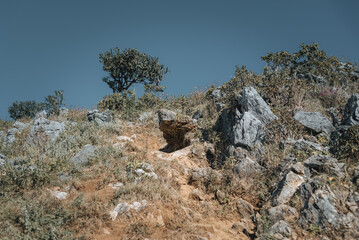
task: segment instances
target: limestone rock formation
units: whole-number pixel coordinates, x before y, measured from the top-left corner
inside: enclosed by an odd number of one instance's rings
[[[303,125],[317,133],[319,133],[323,132],[327,134],[333,131],[334,127],[330,121],[324,116],[318,112],[306,112],[300,111],[295,114],[294,118]]]

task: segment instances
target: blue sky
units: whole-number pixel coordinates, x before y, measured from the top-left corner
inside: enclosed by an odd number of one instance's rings
[[[300,44],[318,42],[320,47],[329,54],[359,63],[359,0],[299,0],[251,0],[245,1],[223,0],[219,1],[205,0],[180,1],[160,0],[34,0],[0,0],[0,118],[10,120],[6,109],[15,101],[35,100],[40,101],[55,90],[64,90],[64,95],[67,106],[91,108],[105,95],[111,94],[111,90],[101,79],[106,76],[97,55],[117,46],[122,49],[134,48],[159,58],[160,63],[167,65],[171,71],[163,82],[169,95],[187,94],[196,87],[205,88],[212,84],[219,84],[230,80],[234,73],[235,65],[245,65],[250,69],[258,73],[262,71],[265,63],[259,58],[269,52],[285,50],[292,52],[298,50]]]

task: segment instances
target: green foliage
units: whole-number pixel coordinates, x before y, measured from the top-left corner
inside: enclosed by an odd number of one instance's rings
[[[58,115],[61,107],[62,107],[66,104],[64,104],[63,90],[59,91],[54,91],[54,94],[52,95],[47,96],[45,99],[45,104],[44,102],[45,108],[50,114],[54,114]]]
[[[12,119],[16,120],[25,117],[34,118],[37,112],[44,110],[51,114],[59,114],[59,111],[62,106],[64,106],[63,90],[59,91],[54,91],[54,94],[49,96],[45,97],[45,102],[41,103],[38,103],[32,100],[30,101],[14,102],[8,109],[9,114]]]
[[[144,53],[140,53],[137,49],[126,49],[121,53],[120,49],[117,47],[99,55],[100,61],[103,65],[103,70],[109,73],[110,76],[102,79],[113,91],[113,93],[119,93],[130,88],[132,84],[137,83],[145,84],[145,87],[151,88],[152,91],[163,91],[163,87],[159,86],[168,70],[168,68],[158,62],[158,58],[155,58]]]
[[[264,74],[267,78],[274,76],[286,79],[289,79],[297,77],[308,76],[311,82],[318,82],[321,77],[325,78],[330,86],[340,83],[340,84],[347,83],[347,73],[355,69],[351,63],[348,63],[343,66],[339,59],[333,56],[328,57],[324,50],[320,50],[318,43],[311,44],[301,44],[301,48],[299,51],[292,54],[286,51],[282,51],[275,53],[269,53],[261,58],[269,64],[265,69]],[[316,75],[316,79],[312,77]]]
[[[31,118],[35,117],[35,114],[40,111],[43,110],[43,106],[39,104],[34,101],[20,101],[22,102],[15,101],[8,109],[8,111],[11,118],[15,120],[25,117],[29,117]]]

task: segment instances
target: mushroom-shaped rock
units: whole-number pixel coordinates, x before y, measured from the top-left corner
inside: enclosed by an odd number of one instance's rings
[[[175,151],[184,148],[190,144],[190,140],[187,135],[187,133],[192,132],[196,129],[196,126],[192,120],[188,118],[176,119],[176,115],[174,112],[164,109],[158,110],[159,126],[161,131],[163,132],[163,136],[168,144],[167,151]]]

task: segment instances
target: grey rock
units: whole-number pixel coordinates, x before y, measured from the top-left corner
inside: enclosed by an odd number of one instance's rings
[[[280,147],[283,149],[287,146],[293,146],[294,149],[301,150],[305,151],[310,149],[322,152],[323,151],[325,150],[321,145],[316,143],[312,142],[302,139],[297,140],[291,139],[289,137],[289,139],[281,141],[280,143]]]
[[[240,159],[239,159],[233,168],[233,172],[240,178],[246,177],[250,177],[254,176],[258,174],[262,171],[262,167],[255,161],[251,159],[248,157]]]
[[[304,178],[301,176],[291,171],[288,172],[282,179],[278,184],[276,189],[273,194],[274,195],[273,204],[274,206],[284,204],[290,201],[290,200],[295,193],[298,189],[304,182]]]
[[[270,235],[274,236],[277,232],[278,233],[286,237],[290,237],[292,233],[293,230],[290,224],[285,221],[281,220],[280,221],[276,223],[271,227],[269,231]]]
[[[37,137],[43,133],[48,137],[50,141],[55,141],[59,134],[65,130],[66,124],[63,122],[50,121],[50,120],[41,117],[39,118],[34,120],[34,121],[30,128],[30,136],[34,138],[36,138]]]
[[[91,122],[93,121],[99,124],[100,125],[104,125],[102,124],[108,123],[112,121],[112,117],[110,112],[109,110],[105,110],[105,111],[101,113],[96,109],[94,110],[88,111],[87,116],[89,121]]]
[[[203,117],[202,111],[199,109],[193,114],[192,119],[197,120],[198,120],[198,119]]]
[[[155,173],[153,168],[151,164],[145,163],[144,163],[139,164],[139,165],[135,171],[135,172],[140,178],[136,180],[139,180],[144,176],[150,177],[154,179],[157,179],[158,177],[156,173]]]
[[[344,168],[344,163],[339,163],[337,159],[334,158],[327,155],[314,155],[304,161],[304,166],[305,166],[318,172],[327,172],[334,175],[339,177],[343,177],[345,175]]]
[[[301,123],[301,124],[317,133],[319,133],[323,132],[328,134],[329,133],[334,130],[334,127],[328,119],[320,113],[318,112],[306,112],[300,111],[295,114],[294,119]]]
[[[245,113],[241,115],[236,114],[239,118],[233,127],[233,143],[235,146],[252,147],[254,146],[255,142],[259,141],[262,135],[262,129],[263,125],[262,122],[249,112],[245,112]],[[238,110],[236,110],[237,112],[238,114]]]
[[[165,109],[160,109],[159,111],[158,109],[157,115],[158,113],[158,118],[160,123],[164,121],[170,121],[175,119],[176,117],[176,113],[172,111]]]
[[[254,87],[250,86],[249,87],[245,87],[242,93],[241,97],[240,95],[238,101],[241,107],[241,111],[244,112],[249,112],[265,125],[266,125],[273,121],[274,120],[278,119],[273,113],[270,108],[260,95],[258,93]]]
[[[216,102],[220,100],[222,98],[226,97],[226,95],[219,87],[217,88],[216,88],[213,90],[211,96],[212,94],[212,99]]]
[[[305,167],[303,163],[302,162],[298,162],[294,164],[291,168],[292,171],[297,174],[304,175],[305,173]]]
[[[299,216],[299,215],[296,209],[287,205],[283,204],[276,206],[269,209],[268,208],[268,213],[269,219],[273,222],[277,222],[281,220],[289,221],[292,222],[296,220]]]
[[[56,191],[50,190],[50,194],[54,197],[60,200],[64,200],[68,197],[68,193],[59,191]]]
[[[96,149],[93,145],[89,144],[88,144],[84,146],[82,150],[77,153],[71,160],[75,165],[80,165],[82,166],[88,164],[89,160],[95,155],[95,151]]]
[[[247,87],[243,90],[242,95],[237,96],[237,105],[234,110],[224,109],[219,118],[216,125],[216,130],[221,131],[225,136],[228,142],[236,147],[252,148],[262,140],[263,134],[262,130],[265,125],[278,118],[272,113],[269,107],[253,87]]]
[[[154,117],[154,116],[153,112],[144,112],[140,114],[139,119],[140,122],[145,122],[149,120]]]
[[[359,123],[359,94],[357,93],[358,94],[353,94],[349,99],[345,107],[345,111],[343,119],[344,119],[341,125],[358,125]]]
[[[38,112],[35,114],[35,118],[47,118],[48,116],[48,114],[46,110],[41,110],[43,111]]]
[[[61,107],[59,110],[59,116],[61,116],[66,115],[69,111],[69,109],[65,107]]]
[[[13,129],[9,129],[7,133],[6,139],[6,143],[10,144],[16,141],[16,133],[21,132],[16,128],[11,128]]]
[[[333,225],[335,227],[339,227],[339,214],[335,206],[336,199],[334,194],[329,190],[317,189],[314,194],[310,195],[305,204],[305,208],[301,212],[300,222],[304,226],[308,226],[312,224],[323,226],[329,226]]]
[[[5,156],[0,153],[0,166],[4,165],[7,160]]]
[[[123,214],[130,214],[132,210],[136,213],[143,210],[147,207],[148,204],[147,204],[146,200],[142,200],[141,202],[133,202],[132,204],[124,203],[119,203],[115,208],[113,211],[109,212],[110,216],[113,221],[116,220],[118,214],[122,215]]]
[[[241,198],[240,197],[236,204],[237,211],[242,219],[243,218],[252,219],[250,218],[254,215],[255,211],[254,207],[248,202],[245,200]]]

